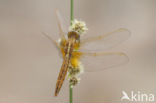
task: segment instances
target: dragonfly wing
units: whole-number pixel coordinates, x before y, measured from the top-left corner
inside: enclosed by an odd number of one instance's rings
[[[68,28],[69,26],[66,22],[65,24],[65,20],[59,11],[60,10],[56,10],[56,13],[57,21],[60,33],[59,33],[61,38],[65,38],[67,33],[68,33]]]
[[[43,32],[41,33],[55,46],[55,48],[59,49],[59,45],[58,42],[57,42],[53,39],[51,38],[53,37],[51,37],[47,34]]]
[[[56,48],[58,52],[60,57],[62,57],[61,49],[58,42],[57,42],[51,37],[47,34],[43,32],[42,33],[52,44],[55,48],[55,50]]]
[[[81,61],[84,67],[84,70],[90,72],[98,71],[102,71],[102,70],[116,66],[120,66],[119,65],[127,63],[129,60],[127,56],[125,56],[127,55],[121,52],[102,52],[100,53],[80,53],[82,54]]]
[[[120,43],[124,41],[129,38],[130,34],[130,30],[129,32],[128,30],[124,28],[119,28],[121,29],[118,29],[112,32],[104,34],[105,35],[95,36],[97,37],[92,37],[82,40],[81,41],[81,45],[80,50],[83,51],[90,50],[88,51],[92,50],[95,51],[99,51],[111,48],[111,47],[115,46]]]

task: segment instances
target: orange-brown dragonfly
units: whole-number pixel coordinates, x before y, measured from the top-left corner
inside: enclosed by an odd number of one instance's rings
[[[72,31],[68,31],[68,30],[63,18],[58,10],[57,9],[56,13],[59,30],[60,41],[59,43],[53,39],[48,35],[44,33],[43,33],[54,45],[62,55],[63,61],[59,75],[57,80],[55,92],[55,96],[57,96],[61,88],[67,73],[69,65],[70,64],[74,66],[77,66],[79,61],[81,61],[84,66],[85,69],[83,70],[88,71],[97,71],[112,67],[120,65],[125,63],[128,62],[128,58],[125,53],[119,52],[100,52],[103,50],[113,47],[129,38],[130,34],[130,33],[127,29],[123,28],[118,29],[112,32],[111,32],[101,35],[84,39],[82,38],[81,40],[81,35],[80,35],[76,32]]]

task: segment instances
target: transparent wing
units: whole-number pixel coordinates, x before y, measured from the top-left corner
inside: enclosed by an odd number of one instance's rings
[[[68,33],[68,29],[69,25],[65,22],[65,20],[59,11],[60,10],[56,10],[56,13],[57,21],[60,33],[59,33],[61,38],[65,38],[67,33]]]
[[[59,35],[61,40],[66,40],[66,35],[68,30],[68,26],[66,22],[65,24],[65,21],[60,12],[58,11],[60,10],[56,10],[55,13],[56,13],[57,21],[59,29]],[[43,31],[42,33],[52,44],[58,51],[60,56],[62,57],[61,50],[61,49],[58,42],[54,41],[56,40],[54,39],[45,33]]]
[[[57,42],[48,35],[46,33],[42,32],[43,35],[52,43],[55,48],[59,50],[60,47],[59,46],[58,42]]]
[[[82,54],[81,61],[84,67],[84,70],[88,72],[100,71],[105,69],[121,65],[127,63],[129,60],[127,56],[125,56],[127,55],[121,52],[102,52],[100,53],[80,53]]]
[[[62,57],[61,49],[58,42],[56,42],[53,38],[46,34],[47,33],[42,32],[42,33],[51,43],[55,48],[55,50],[56,48],[58,52],[60,57]]]
[[[80,51],[84,51],[88,50],[91,51],[89,50],[93,51],[96,51],[108,49],[114,46],[115,46],[120,43],[124,41],[129,38],[130,34],[130,30],[129,32],[128,30],[124,28],[119,28],[121,29],[118,29],[112,32],[108,33],[106,33],[106,34],[94,37],[86,38],[88,39],[81,40],[81,44]]]

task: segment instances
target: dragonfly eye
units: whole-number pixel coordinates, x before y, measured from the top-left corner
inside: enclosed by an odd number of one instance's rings
[[[76,31],[72,31],[68,33],[68,38],[76,38],[74,39],[78,40],[80,39],[80,35],[75,32]]]

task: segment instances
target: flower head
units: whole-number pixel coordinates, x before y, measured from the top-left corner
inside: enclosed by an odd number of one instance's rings
[[[68,77],[70,84],[72,87],[79,83],[80,79],[79,77],[81,73],[82,75],[83,71],[83,66],[80,61],[79,64],[77,67],[74,67],[70,64],[68,68]]]
[[[86,26],[85,22],[81,21],[79,21],[76,19],[75,18],[72,22],[72,24],[69,28],[70,31],[74,31],[78,33],[79,34],[84,34],[88,29]]]

